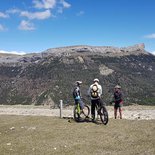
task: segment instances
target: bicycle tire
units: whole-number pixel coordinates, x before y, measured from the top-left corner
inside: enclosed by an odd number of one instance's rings
[[[100,109],[100,115],[99,113],[100,117],[100,118],[103,124],[106,125],[108,123],[109,119],[108,113],[106,107],[104,106],[103,105]]]
[[[80,116],[84,118],[87,118],[88,117],[90,113],[90,109],[89,106],[85,105],[84,104],[84,108],[83,111],[85,112],[81,112]]]
[[[89,106],[85,105],[84,104],[84,109],[85,113],[83,113],[81,109],[80,113],[78,113],[78,109],[77,104],[74,109],[74,120],[78,122],[85,120],[89,115],[90,114],[90,110]]]

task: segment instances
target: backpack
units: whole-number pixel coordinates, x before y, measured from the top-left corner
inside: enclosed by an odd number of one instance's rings
[[[94,98],[98,98],[99,97],[98,92],[98,86],[95,84],[94,84],[91,89],[91,97]]]

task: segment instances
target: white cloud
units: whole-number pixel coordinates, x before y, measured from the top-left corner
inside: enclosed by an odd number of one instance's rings
[[[27,17],[27,18],[32,20],[33,19],[43,20],[48,18],[52,15],[51,14],[50,10],[46,10],[42,12],[34,12],[34,13],[26,11],[22,11],[20,14],[20,16]]]
[[[22,11],[19,9],[12,8],[14,9],[10,9],[6,11],[9,15],[10,14],[20,13]]]
[[[22,20],[18,28],[21,30],[34,30],[35,29],[34,24],[28,21]]]
[[[21,51],[17,52],[19,51],[8,51],[0,50],[0,53],[11,54],[23,55],[26,54],[25,52]]]
[[[8,18],[9,16],[7,14],[0,12],[0,18]]]
[[[60,2],[63,6],[65,8],[70,8],[71,6],[71,4],[70,4],[64,0],[61,0]]]
[[[154,55],[155,55],[155,51],[150,52]]]
[[[51,17],[56,17],[50,12],[54,11],[58,13],[63,13],[63,10],[71,7],[71,4],[70,4],[64,0],[32,0],[33,10],[33,12],[28,11],[31,9],[32,11],[32,7],[28,7],[27,6],[28,10],[21,10],[20,8],[16,8],[16,7],[6,10],[5,13],[1,12],[0,13],[0,18],[7,18],[13,16],[14,14],[20,16],[20,18],[24,18],[26,17],[28,21],[27,21],[23,19],[20,24],[18,28],[21,30],[33,30],[35,29],[34,24],[29,21],[32,20],[43,20],[47,19]],[[3,25],[0,24],[0,31],[2,31],[6,30]],[[43,10],[38,11],[36,10],[41,9]]]
[[[81,16],[86,12],[83,11],[81,11],[76,14],[77,16]]]
[[[151,34],[144,36],[145,38],[154,39],[155,39],[155,33],[154,33],[152,34]]]
[[[6,29],[1,23],[0,26],[0,31],[5,31]]]
[[[34,6],[35,8],[42,9],[50,9],[54,8],[56,4],[56,0],[33,0]]]
[[[59,5],[58,9],[57,7],[57,12],[61,14],[63,13],[63,10],[71,7],[71,4],[70,4],[63,0],[60,0],[60,3],[58,3],[62,5]]]

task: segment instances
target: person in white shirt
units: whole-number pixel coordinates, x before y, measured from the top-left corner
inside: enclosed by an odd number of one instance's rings
[[[96,103],[99,107],[103,106],[103,103],[101,99],[102,91],[102,87],[99,83],[99,79],[95,78],[94,81],[94,83],[89,87],[88,94],[90,96],[91,102],[91,114],[93,122],[95,119],[95,111]]]

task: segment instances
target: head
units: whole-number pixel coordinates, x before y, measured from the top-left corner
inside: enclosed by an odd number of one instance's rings
[[[114,87],[114,88],[116,92],[120,91],[121,90],[121,86],[117,85]]]
[[[74,83],[78,86],[80,86],[82,83],[82,81],[77,81]]]
[[[99,79],[96,78],[92,81],[94,81],[94,83],[99,83]]]

